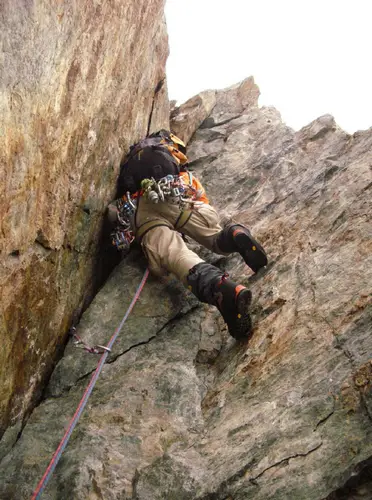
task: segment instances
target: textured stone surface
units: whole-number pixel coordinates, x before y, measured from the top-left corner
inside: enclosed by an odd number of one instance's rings
[[[179,107],[172,108],[170,113],[172,128],[172,132],[182,139],[187,144],[194,133],[209,115],[216,104],[216,95],[215,91],[205,91],[193,97]]]
[[[215,309],[190,301],[190,296],[170,283],[166,286],[151,280],[134,312],[134,316],[95,389],[87,409],[45,493],[45,498],[55,499],[70,498],[210,500],[285,500],[370,499],[370,459],[372,455],[372,399],[371,212],[371,130],[350,136],[338,128],[331,116],[323,116],[297,133],[285,126],[274,108],[259,108],[253,104],[236,118],[236,99],[226,91],[216,94],[217,111],[231,117],[223,123],[206,120],[194,135],[188,150],[196,173],[201,177],[215,205],[226,218],[234,217],[249,225],[268,251],[271,264],[254,277],[238,255],[218,262],[253,291],[254,336],[248,345],[234,343]],[[87,383],[86,374],[93,369],[89,356],[69,348],[51,380],[46,399],[33,413],[17,442],[0,464],[0,497],[12,499],[27,498],[42,474]],[[130,260],[119,266],[83,318],[78,330],[83,337],[102,340],[132,296],[143,271]]]
[[[0,356],[0,435],[9,422],[14,425],[24,414],[37,396],[41,381],[46,377],[57,354],[56,347],[62,343],[73,318],[91,298],[92,291],[100,278],[97,262],[103,214],[108,201],[113,199],[120,158],[131,143],[146,133],[168,125],[169,109],[166,86],[161,87],[168,50],[163,11],[164,0],[110,1],[51,2],[44,0],[4,0],[0,8],[0,29],[2,42],[0,88],[0,268],[1,290],[0,339],[2,346]]]
[[[241,82],[224,90],[217,91],[211,90],[202,92],[191,98],[179,107],[171,107],[171,128],[174,133],[188,143],[199,126],[204,127],[209,127],[224,123],[243,114],[248,113],[253,106],[257,108],[260,92],[258,87],[255,83],[253,77],[249,77]]]

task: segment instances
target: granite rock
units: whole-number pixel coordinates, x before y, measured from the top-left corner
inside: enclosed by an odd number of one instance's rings
[[[252,314],[255,332],[249,343],[235,343],[215,308],[193,302],[192,297],[173,283],[149,282],[130,322],[94,390],[88,406],[44,495],[46,499],[91,498],[146,500],[240,500],[335,499],[370,498],[370,468],[372,453],[371,285],[372,280],[371,193],[372,130],[349,135],[342,131],[331,116],[324,116],[297,132],[284,125],[277,110],[253,105],[243,110],[234,101],[238,86],[230,91],[216,92],[216,107],[232,119],[218,122],[206,119],[194,133],[188,148],[193,170],[201,179],[222,217],[247,224],[268,252],[269,266],[254,276],[237,254],[214,261],[253,291]],[[88,354],[68,348],[53,376],[44,400],[35,410],[10,451],[11,435],[0,468],[0,497],[12,499],[28,498],[50,459],[79,400],[93,368]],[[78,325],[81,337],[104,341],[140,280],[144,265],[135,255],[116,269]]]
[[[0,29],[2,42],[0,88],[0,263],[1,289],[0,340],[2,345],[0,357],[0,436],[9,424],[16,425],[32,409],[65,343],[67,331],[90,301],[104,277],[104,269],[100,270],[101,234],[106,206],[114,197],[120,159],[130,144],[150,131],[169,126],[169,104],[164,81],[168,44],[164,18],[164,0],[131,0],[60,2],[55,4],[45,0],[6,0],[1,3]]]

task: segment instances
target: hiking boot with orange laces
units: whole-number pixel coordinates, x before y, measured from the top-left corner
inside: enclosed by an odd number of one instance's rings
[[[253,237],[249,230],[245,226],[238,224],[232,224],[227,226],[221,231],[217,237],[216,242],[218,249],[225,253],[239,252],[248,266],[256,273],[263,267],[267,265],[268,262],[266,253],[261,245]]]
[[[236,283],[229,278],[227,274],[210,264],[203,262],[193,267],[190,271],[187,277],[187,281],[189,288],[200,301],[216,306],[220,312],[228,328],[230,335],[238,340],[247,340],[250,336],[252,328],[251,319],[249,313],[249,308],[252,298],[251,292],[245,287]]]

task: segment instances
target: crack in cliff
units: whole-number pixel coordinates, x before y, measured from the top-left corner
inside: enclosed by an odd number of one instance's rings
[[[131,345],[131,346],[119,353],[114,356],[109,357],[105,364],[109,365],[114,363],[119,358],[136,348],[148,344],[153,340],[159,336],[166,328],[175,322],[191,313],[196,309],[200,307],[199,303],[194,305],[184,313],[180,311],[174,316],[164,323],[155,333],[147,339]],[[82,381],[89,377],[96,369],[96,367],[77,378],[72,385],[67,387],[61,391],[61,393],[56,396],[52,395],[48,395],[48,397],[40,401],[39,405],[44,401],[48,399],[57,399],[63,396],[68,393]]]
[[[213,493],[209,493],[200,498],[200,500],[224,500],[227,498],[232,498],[232,491],[228,489],[233,486],[235,482],[245,478],[248,472],[257,462],[254,457],[252,460],[236,473],[227,480],[222,482],[218,490]],[[296,453],[282,459],[267,467],[256,476],[248,478],[248,481],[254,486],[259,486],[257,480],[265,474],[265,472],[283,464],[288,461],[300,457],[305,457],[318,450],[323,445],[323,441],[322,441],[305,453]]]
[[[152,118],[155,106],[155,102],[157,94],[159,93],[162,88],[165,81],[165,77],[159,81],[156,86],[154,92],[152,99],[152,103],[149,117],[147,129],[147,136],[150,134]]]
[[[200,127],[202,129],[212,129],[216,127],[222,126],[236,119],[241,117],[241,114],[239,114],[224,120],[220,122],[213,122],[208,122],[208,118],[204,121],[205,125],[203,127],[203,123]],[[212,109],[211,114],[213,111]]]
[[[118,354],[114,357],[110,357],[106,364],[111,364],[115,362],[119,358],[131,351],[133,349],[140,346],[148,344],[154,339],[158,337],[164,330],[174,323],[185,317],[196,309],[200,308],[199,303],[189,308],[186,312],[179,312],[174,316],[164,323],[164,325],[158,330],[157,330],[155,334],[145,341],[142,341],[130,347],[122,352]]]
[[[333,400],[333,407],[332,409],[325,417],[318,421],[314,429],[314,433],[318,428],[318,427],[326,422],[335,412],[335,400]]]
[[[136,348],[150,343],[154,339],[155,339],[164,327],[163,326],[160,330],[146,340],[137,343],[132,345],[128,348],[114,357],[106,361],[106,365],[112,364],[119,358]],[[45,399],[42,402],[48,399],[58,399],[64,396],[68,393],[74,388],[82,381],[86,379],[96,371],[96,367],[85,374],[78,377],[72,385],[63,389],[61,393],[56,396],[50,395]]]
[[[145,340],[131,346],[127,349],[113,357],[108,359],[108,360],[106,364],[112,364],[119,358],[123,356],[134,349],[141,346],[149,344],[152,340],[156,338],[163,328],[162,328],[152,336]]]
[[[282,459],[269,466],[266,468],[256,476],[252,478],[249,478],[249,481],[256,486],[257,486],[256,480],[261,477],[264,473],[273,468],[279,466],[284,463],[290,460],[290,459],[294,459],[300,457],[305,457],[309,455],[319,449],[323,444],[323,442],[321,442],[313,448],[308,451],[309,452],[301,453],[297,453],[288,457]]]

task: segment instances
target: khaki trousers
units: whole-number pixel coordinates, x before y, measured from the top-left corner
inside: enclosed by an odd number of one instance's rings
[[[221,254],[216,244],[216,237],[222,229],[219,222],[219,217],[215,209],[208,204],[204,204],[194,209],[190,218],[184,226],[176,230],[175,226],[181,212],[179,206],[164,202],[154,204],[142,197],[138,199],[136,218],[136,229],[148,221],[158,221],[161,225],[154,227],[144,234],[141,243],[144,252],[148,259],[150,271],[157,275],[164,275],[167,271],[176,275],[182,282],[186,283],[186,278],[191,268],[197,264],[204,261],[198,255],[188,248],[183,239],[180,232],[190,237],[208,249]]]

